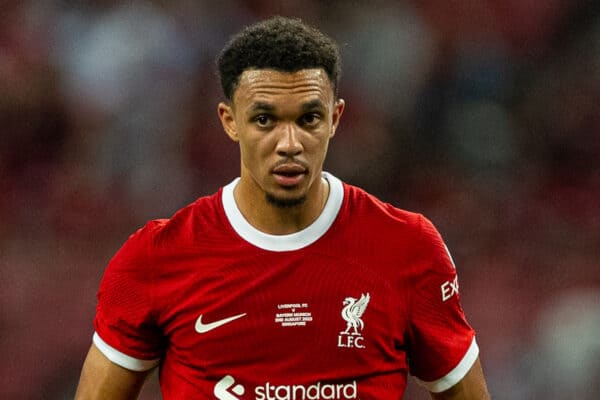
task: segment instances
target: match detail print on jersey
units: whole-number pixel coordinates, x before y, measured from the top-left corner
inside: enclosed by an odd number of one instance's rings
[[[312,312],[308,309],[309,307],[308,303],[288,303],[284,304],[278,304],[274,322],[282,327],[290,327],[305,326],[313,321]]]

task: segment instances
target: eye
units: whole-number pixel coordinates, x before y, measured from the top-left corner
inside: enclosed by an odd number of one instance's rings
[[[273,121],[273,119],[270,115],[266,114],[261,114],[256,116],[253,120],[259,127],[264,128],[269,128]]]
[[[321,121],[321,117],[320,114],[316,113],[308,113],[301,116],[299,123],[302,126],[306,126],[311,127],[315,126]]]

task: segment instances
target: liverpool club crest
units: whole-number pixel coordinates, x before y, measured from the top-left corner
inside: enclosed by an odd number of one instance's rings
[[[346,297],[343,302],[343,308],[340,314],[346,323],[346,329],[340,332],[338,336],[338,347],[354,348],[364,348],[363,338],[361,332],[364,328],[364,324],[362,317],[367,307],[370,300],[370,295],[367,293],[360,295],[362,296],[358,299],[351,297]]]

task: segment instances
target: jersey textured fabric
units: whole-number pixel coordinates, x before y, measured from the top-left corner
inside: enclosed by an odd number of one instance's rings
[[[389,206],[362,190],[325,173],[331,192],[321,216],[309,227],[292,235],[269,235],[256,230],[241,215],[232,196],[237,180],[210,196],[200,198],[167,220],[152,221],[132,235],[109,263],[99,288],[94,343],[109,359],[125,368],[142,371],[158,365],[163,399],[285,399],[402,399],[408,372],[434,393],[448,389],[465,376],[479,354],[474,334],[461,309],[455,267],[438,232],[425,217]]]

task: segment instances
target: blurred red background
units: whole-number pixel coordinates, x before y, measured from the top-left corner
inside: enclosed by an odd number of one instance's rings
[[[458,267],[463,305],[478,334],[482,360],[493,399],[598,399],[600,387],[600,3],[586,0],[518,1],[316,1],[225,1],[218,4],[206,1],[47,1],[4,1],[0,13],[0,229],[0,397],[10,399],[60,399],[73,397],[81,365],[92,339],[96,289],[107,261],[129,234],[149,219],[167,217],[180,207],[232,180],[239,170],[237,147],[222,133],[215,110],[221,96],[213,60],[229,36],[244,25],[273,14],[300,16],[340,42],[345,63],[340,95],[348,102],[340,130],[331,144],[326,170],[400,207],[425,214],[436,224],[451,250]],[[152,377],[141,398],[158,400],[156,377]],[[427,399],[424,392],[411,383],[406,399]]]

